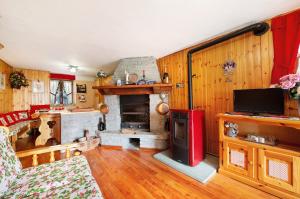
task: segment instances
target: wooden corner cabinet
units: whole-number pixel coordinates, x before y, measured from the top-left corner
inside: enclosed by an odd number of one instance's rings
[[[41,123],[39,129],[39,130],[41,133],[37,138],[35,142],[35,146],[45,145],[50,138],[55,138],[58,143],[61,143],[61,117],[59,113],[41,113],[40,117]],[[49,122],[55,122],[51,128],[50,127]]]
[[[300,134],[300,121],[288,119],[268,117],[256,117],[237,115],[219,114],[219,133],[220,149],[219,153],[220,159],[220,166],[218,172],[272,194],[284,198],[300,198],[300,147],[293,145],[281,144],[280,141],[274,146],[251,142],[245,140],[245,136],[248,132],[242,132],[236,137],[230,137],[226,135],[226,129],[224,125],[225,122],[232,122],[237,124],[245,122],[255,125],[280,126],[290,128],[292,128]],[[263,135],[263,132],[255,132],[255,134]],[[284,130],[282,133],[286,133]]]

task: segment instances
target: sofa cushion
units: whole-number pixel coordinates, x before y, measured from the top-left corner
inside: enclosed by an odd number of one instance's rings
[[[18,112],[17,111],[13,111],[15,112],[12,112],[12,115],[15,121],[18,122],[19,120]]]
[[[16,123],[16,122],[13,118],[12,113],[6,113],[5,116],[6,121],[8,124],[8,126],[10,126]]]
[[[42,193],[37,197],[35,198],[57,198],[58,195],[61,198],[79,198],[98,199],[102,199],[103,197],[101,192],[95,180],[92,176],[86,176],[82,178],[81,178],[76,181],[71,182],[68,186],[61,186],[54,189],[50,189],[49,191]]]
[[[0,114],[0,126],[8,126],[8,124],[5,118],[5,115],[4,114]]]
[[[20,121],[26,121],[30,119],[30,115],[28,110],[23,110],[19,111],[15,111],[15,113],[17,113],[17,115]]]
[[[41,112],[39,111],[43,112],[47,112],[50,111],[50,104],[45,104],[43,105],[30,105],[30,115],[35,113],[37,112]]]
[[[78,156],[68,159],[66,159],[47,164],[43,164],[36,167],[32,167],[22,170],[18,175],[15,181],[11,185],[8,191],[5,196],[12,198],[22,198],[51,191],[52,191],[58,187],[69,187],[69,185],[75,181],[82,181],[87,176],[92,176],[87,160],[82,156]]]
[[[0,196],[5,192],[15,179],[18,173],[22,170],[22,166],[13,149],[6,135],[6,131],[5,129],[0,127]]]

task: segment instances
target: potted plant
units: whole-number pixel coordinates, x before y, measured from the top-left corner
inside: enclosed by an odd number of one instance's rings
[[[279,79],[280,83],[280,87],[283,89],[289,90],[288,91],[289,95],[291,99],[294,99],[299,100],[300,96],[300,75],[298,74],[289,74],[284,76]]]
[[[23,73],[19,71],[14,71],[16,72],[12,72],[9,77],[10,84],[12,88],[19,89],[23,86],[24,87],[28,87],[29,85],[28,81]]]
[[[293,99],[298,100],[298,113],[300,116],[300,74],[289,74],[284,76],[279,79],[280,83],[280,87],[283,89],[287,90],[289,95],[290,99]]]

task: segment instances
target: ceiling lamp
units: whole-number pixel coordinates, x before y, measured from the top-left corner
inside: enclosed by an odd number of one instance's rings
[[[70,64],[69,69],[71,73],[76,73],[78,70],[78,66],[75,66],[71,65]]]

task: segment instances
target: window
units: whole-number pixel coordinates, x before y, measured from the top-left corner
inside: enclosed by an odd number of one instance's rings
[[[57,105],[61,104],[66,105],[71,105],[73,102],[73,81],[67,80],[56,80],[52,79],[54,80],[50,80],[50,103],[53,105]]]

